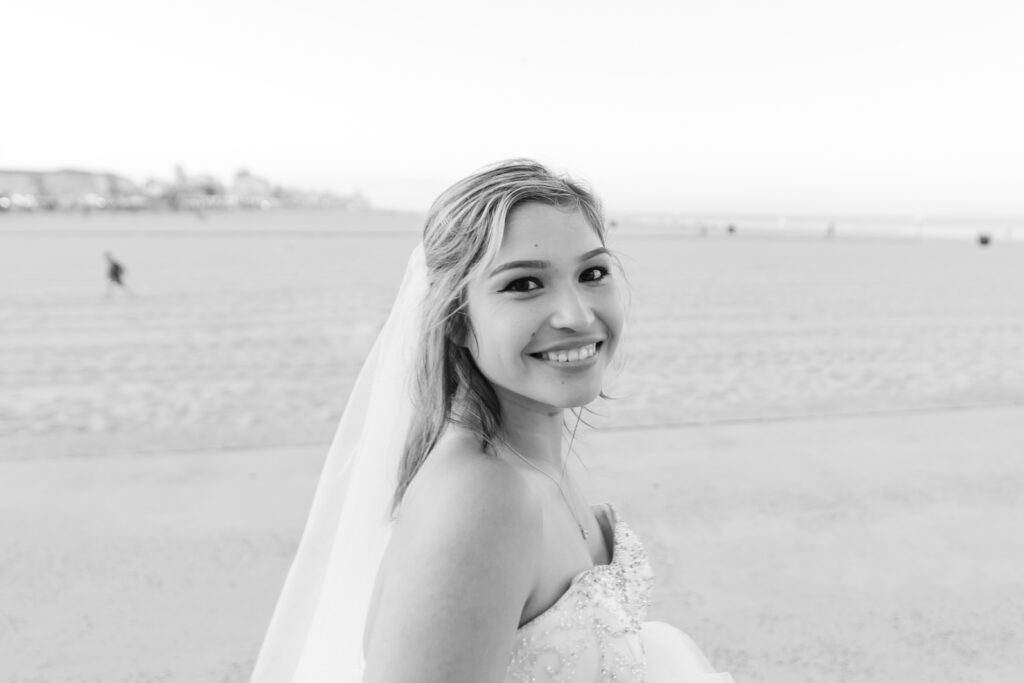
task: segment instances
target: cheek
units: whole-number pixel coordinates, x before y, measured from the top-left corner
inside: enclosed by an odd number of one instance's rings
[[[498,314],[491,316],[478,315],[476,321],[478,332],[468,335],[467,347],[478,366],[488,377],[514,371],[516,364],[521,364],[523,355],[532,335],[524,335],[522,326],[508,316]]]
[[[616,339],[620,336],[624,322],[625,314],[625,307],[619,292],[613,289],[604,300],[599,308],[598,314],[601,318],[609,334],[613,335]]]

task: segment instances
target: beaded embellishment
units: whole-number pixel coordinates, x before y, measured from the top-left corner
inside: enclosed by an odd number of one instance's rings
[[[598,682],[641,683],[644,679],[644,657],[639,633],[646,616],[653,576],[644,548],[634,533],[609,505],[613,529],[612,559],[609,564],[596,566],[577,575],[568,589],[552,606],[519,629],[506,675],[507,683],[585,683]]]

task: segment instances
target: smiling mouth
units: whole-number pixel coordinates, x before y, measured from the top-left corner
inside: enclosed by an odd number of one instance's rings
[[[569,366],[585,364],[596,358],[604,342],[601,341],[573,349],[528,354],[532,357],[552,364]]]

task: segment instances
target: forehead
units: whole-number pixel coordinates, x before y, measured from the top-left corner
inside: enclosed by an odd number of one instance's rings
[[[595,228],[589,224],[582,212],[574,207],[562,207],[529,200],[518,205],[508,215],[502,241],[498,253],[498,258],[515,255],[520,256],[544,252],[547,258],[557,258],[563,251],[566,257],[574,258],[579,254],[601,245],[601,240]]]

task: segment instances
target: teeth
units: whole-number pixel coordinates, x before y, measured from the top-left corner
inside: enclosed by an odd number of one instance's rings
[[[563,362],[571,362],[590,358],[596,354],[596,342],[576,349],[540,353],[542,359],[550,361]]]

